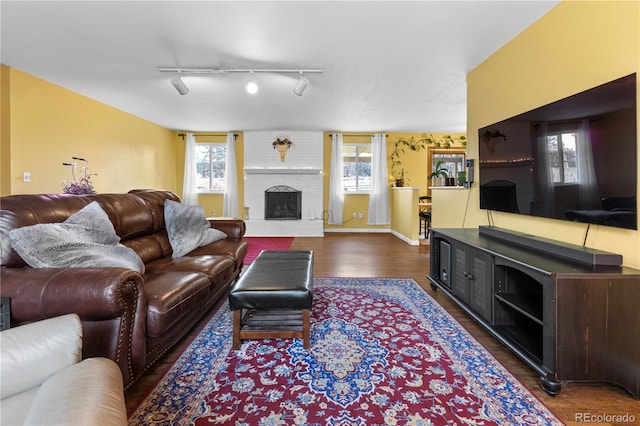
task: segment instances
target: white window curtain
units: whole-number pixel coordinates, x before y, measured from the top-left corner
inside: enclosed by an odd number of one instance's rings
[[[344,188],[343,179],[344,169],[342,152],[343,150],[343,139],[342,134],[338,134],[334,133],[332,136],[330,173],[328,211],[329,210],[328,224],[340,225],[343,224],[344,196]]]
[[[601,205],[595,170],[590,132],[590,124],[587,118],[580,123],[577,134],[576,145],[577,170],[578,188],[578,208],[583,209],[599,209]]]
[[[228,133],[226,139],[225,179],[224,183],[223,216],[238,218],[238,184],[237,173],[236,150],[235,135],[232,133]]]
[[[184,173],[183,186],[182,203],[189,205],[198,205],[197,180],[196,160],[197,162],[196,154],[195,135],[192,133],[187,133],[185,141],[185,154]]]
[[[387,160],[386,151],[386,136],[382,134],[374,134],[371,139],[372,150],[371,167],[371,188],[369,202],[368,220],[367,225],[385,225],[390,224],[390,216],[388,186]]]

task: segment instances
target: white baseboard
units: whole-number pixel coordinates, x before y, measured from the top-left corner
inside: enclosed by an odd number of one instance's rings
[[[412,240],[401,234],[393,230],[386,228],[322,228],[322,221],[314,220],[309,221],[305,220],[297,221],[276,221],[254,220],[245,220],[247,227],[245,236],[252,237],[324,237],[324,233],[390,233],[410,245],[419,245],[419,240]]]
[[[345,233],[390,233],[391,231],[390,229],[374,228],[324,228],[325,233],[333,232],[340,233],[340,232]]]
[[[334,232],[337,233],[390,233],[410,245],[419,245],[419,240],[412,240],[401,234],[393,230],[389,229],[385,229],[375,228],[371,229],[363,228],[325,228],[323,232],[328,233]]]
[[[391,230],[391,233],[398,238],[404,241],[410,245],[420,245],[419,240],[412,240],[407,237],[406,236],[395,231]]]

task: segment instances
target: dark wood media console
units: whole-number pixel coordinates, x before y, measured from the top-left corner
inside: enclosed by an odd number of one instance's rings
[[[452,298],[462,309],[541,375],[542,388],[551,395],[557,395],[565,381],[589,381],[610,382],[620,385],[636,398],[640,397],[640,271],[620,266],[623,260],[619,255],[572,245],[492,227],[481,227],[477,229],[431,229],[430,279],[433,290],[439,288]]]

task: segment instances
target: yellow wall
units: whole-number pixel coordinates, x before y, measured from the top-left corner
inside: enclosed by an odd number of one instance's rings
[[[432,226],[443,228],[456,228],[467,227],[467,221],[468,208],[470,201],[469,197],[471,190],[461,187],[433,187],[431,192],[432,200],[432,205],[431,209],[432,215]]]
[[[404,187],[402,188],[393,188],[390,192],[391,220],[391,229],[407,242],[418,244],[420,228],[418,198],[418,189],[415,187]]]
[[[564,1],[467,75],[468,103],[468,158],[478,158],[478,129],[523,112],[632,73],[639,73],[640,49],[640,2],[610,1],[604,2],[576,1]],[[587,225],[557,220],[534,218],[506,213],[492,212],[495,226],[529,233],[574,244],[583,244]],[[591,225],[586,246],[622,254],[626,265],[640,268],[640,234],[636,231]],[[472,227],[487,223],[486,212],[479,209],[477,182],[468,194],[460,193],[461,198],[470,195],[465,226]],[[434,215],[433,227],[438,227],[438,218]],[[476,168],[476,183],[478,179],[478,169]]]
[[[0,65],[0,195],[6,195],[10,194],[10,175],[10,156],[11,152],[10,145],[10,106],[9,102],[10,98],[9,93],[10,84],[9,71],[8,67]]]
[[[133,188],[165,189],[181,193],[176,173],[176,154],[179,139],[175,132],[159,126],[42,80],[13,68],[3,67],[2,74],[2,195],[25,193],[62,193],[61,180],[71,179],[71,169],[61,164],[72,161],[73,156],[86,158],[93,173],[92,181],[97,192],[125,192]],[[27,170],[31,175],[31,182],[23,183],[23,174]]]

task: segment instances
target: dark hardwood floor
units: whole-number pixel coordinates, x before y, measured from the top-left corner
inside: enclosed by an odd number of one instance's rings
[[[590,424],[620,425],[640,424],[640,402],[620,387],[599,383],[567,383],[559,395],[553,398],[541,390],[538,375],[494,338],[481,328],[440,291],[433,291],[426,276],[429,269],[429,245],[411,246],[391,234],[383,233],[362,234],[358,233],[327,233],[324,238],[295,238],[291,249],[314,250],[314,276],[322,277],[409,277],[414,279],[503,364],[517,378],[553,411],[565,424],[579,424],[587,416],[621,416],[634,417],[634,421],[610,421]],[[151,368],[143,377],[129,388],[126,393],[127,409],[131,412],[148,390],[162,375],[171,364],[181,353],[200,328],[196,328],[162,360]]]

